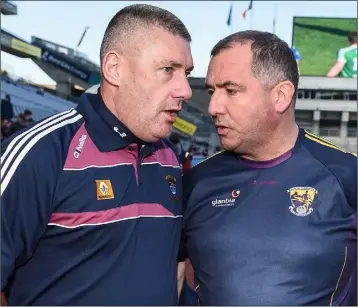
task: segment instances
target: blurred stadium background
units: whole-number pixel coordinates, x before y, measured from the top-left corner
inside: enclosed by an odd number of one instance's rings
[[[357,152],[357,78],[328,78],[324,76],[335,61],[337,50],[347,45],[347,32],[357,29],[357,19],[308,18],[296,16],[293,20],[294,25],[293,29],[292,44],[300,53],[302,57],[300,64],[301,73],[296,110],[296,118],[299,125],[307,130],[317,134],[352,152]],[[76,106],[79,97],[86,89],[100,82],[100,69],[98,65],[89,60],[87,56],[76,49],[65,47],[59,42],[48,41],[33,35],[31,41],[25,41],[7,29],[1,28],[1,50],[16,56],[30,59],[56,82],[55,86],[36,84],[11,75],[6,71],[1,71],[1,99],[9,95],[14,108],[14,121],[27,110],[31,111],[33,120],[37,121],[47,116]],[[183,147],[194,155],[194,164],[208,154],[216,152],[219,148],[219,141],[207,111],[209,97],[204,85],[204,78],[188,78],[194,93],[191,100],[185,103],[179,117],[174,126],[173,132],[181,137]],[[1,1],[1,15],[17,15],[17,6],[9,1]]]

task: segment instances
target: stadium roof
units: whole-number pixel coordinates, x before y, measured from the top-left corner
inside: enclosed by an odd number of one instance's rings
[[[17,15],[17,5],[14,4],[7,0],[2,0],[0,3],[1,13],[5,15]]]

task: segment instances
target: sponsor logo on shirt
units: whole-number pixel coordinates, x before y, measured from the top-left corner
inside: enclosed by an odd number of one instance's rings
[[[294,215],[302,217],[307,216],[313,212],[312,204],[315,198],[315,195],[319,193],[318,192],[317,190],[311,187],[293,187],[286,191],[289,193],[291,204],[291,206],[289,206],[289,209]]]
[[[235,205],[236,200],[240,195],[240,190],[236,189],[232,191],[230,196],[225,198],[216,199],[212,201],[212,206],[215,207],[226,207]]]
[[[85,141],[87,137],[87,134],[86,136],[85,134],[80,137],[79,142],[76,148],[75,147],[74,156],[77,160],[78,159],[83,148],[85,143]]]
[[[121,138],[125,138],[127,136],[125,132],[122,133],[120,132],[118,127],[113,127],[113,130],[117,133],[118,133]]]
[[[96,186],[97,196],[97,200],[112,199],[114,199],[114,195],[112,187],[111,182],[110,180],[96,180]]]

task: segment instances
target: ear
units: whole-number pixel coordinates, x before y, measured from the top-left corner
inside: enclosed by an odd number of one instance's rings
[[[289,81],[284,81],[275,86],[273,90],[274,105],[276,112],[280,113],[281,114],[287,111],[287,110],[291,105],[292,99],[294,95],[295,89],[293,84]]]
[[[111,84],[111,85],[118,86],[120,85],[120,75],[121,77],[120,71],[122,67],[123,58],[122,57],[119,53],[114,50],[111,50],[107,53],[106,53],[103,59],[102,64],[102,73],[107,82]]]

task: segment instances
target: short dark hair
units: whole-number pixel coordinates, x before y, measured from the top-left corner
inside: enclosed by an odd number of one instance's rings
[[[288,45],[288,44],[272,33],[259,31],[248,30],[235,33],[219,41],[214,47],[211,52],[212,57],[217,55],[222,51],[234,47],[235,44],[242,44],[251,43],[251,50],[253,54],[251,68],[253,75],[258,79],[263,82],[265,86],[271,88],[284,81],[288,80],[294,85],[295,91],[292,100],[293,105],[295,104],[299,78],[298,66],[292,50]]]
[[[187,29],[181,20],[172,13],[164,9],[155,6],[144,4],[135,4],[125,7],[116,13],[116,14],[110,21],[105,31],[100,50],[100,55],[101,67],[104,55],[112,48],[112,44],[120,37],[128,37],[139,28],[144,29],[151,26],[160,27],[173,34],[181,37],[191,43],[191,37]]]
[[[356,43],[358,42],[358,38],[357,31],[352,31],[354,32],[350,32],[348,35],[348,40],[351,44]]]

